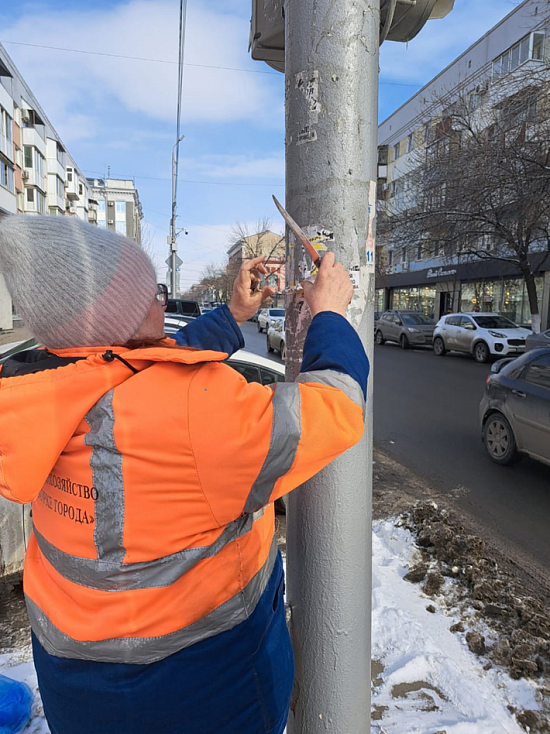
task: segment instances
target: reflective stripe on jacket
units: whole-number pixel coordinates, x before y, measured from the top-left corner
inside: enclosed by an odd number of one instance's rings
[[[361,388],[349,375],[329,370],[301,374],[298,383],[281,383],[268,387],[247,381],[222,362],[227,354],[166,347],[134,350],[112,348],[138,371],[136,375],[119,360],[105,362],[103,348],[57,351],[57,355],[86,357],[74,364],[18,377],[0,379],[0,494],[18,502],[32,501],[34,531],[28,547],[25,569],[25,592],[33,630],[46,650],[56,656],[110,662],[149,663],[239,624],[251,614],[269,579],[275,557],[273,501],[311,477],[343,451],[355,444],[363,433],[363,396]]]

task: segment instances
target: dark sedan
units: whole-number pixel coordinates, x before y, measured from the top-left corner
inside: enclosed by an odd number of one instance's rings
[[[488,378],[480,408],[480,417],[483,443],[491,459],[500,464],[510,464],[525,455],[550,465],[550,348],[540,348],[529,351],[515,359],[504,359],[494,364]]]
[[[526,350],[536,349],[542,347],[550,347],[550,329],[540,333],[533,333],[528,336],[526,340]]]

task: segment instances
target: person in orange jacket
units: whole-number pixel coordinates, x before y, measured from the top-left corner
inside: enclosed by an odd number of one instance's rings
[[[361,439],[369,364],[358,336],[344,317],[353,291],[348,275],[331,253],[326,253],[314,284],[303,284],[313,319],[307,335],[301,372],[296,383],[249,384],[223,361],[244,343],[239,327],[273,290],[254,287],[265,268],[262,257],[244,262],[236,279],[232,303],[202,316],[169,341],[163,334],[167,287],[158,286],[150,259],[133,241],[69,218],[12,216],[0,221],[0,268],[19,314],[44,348],[23,352],[0,365],[0,494],[18,503],[32,502],[33,529],[25,560],[24,589],[32,632],[33,653],[45,714],[52,734],[239,734],[282,733],[286,722],[293,677],[293,656],[284,616],[282,560],[274,542],[274,503]]]

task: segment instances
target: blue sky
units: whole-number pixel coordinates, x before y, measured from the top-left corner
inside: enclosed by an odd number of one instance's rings
[[[21,1],[0,6],[0,39],[85,175],[106,176],[109,166],[112,177],[135,177],[161,277],[164,273],[171,204],[171,149],[175,141],[179,0],[98,0],[84,9],[81,0]],[[182,288],[198,280],[206,265],[223,262],[235,221],[243,222],[253,232],[255,222],[271,216],[274,230],[282,231],[271,200],[272,192],[284,199],[284,77],[260,62],[253,62],[247,54],[251,0],[188,0],[182,126],[185,139],[181,144],[178,198],[178,225],[190,231],[178,239]],[[455,9],[445,21],[432,21],[410,45],[386,43],[381,51],[380,120],[385,118],[478,38],[520,3],[512,0],[455,0]],[[97,53],[159,60],[153,61],[123,59]],[[51,50],[35,46],[49,46],[95,53]]]

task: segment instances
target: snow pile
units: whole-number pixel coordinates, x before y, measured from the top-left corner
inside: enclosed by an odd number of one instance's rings
[[[453,597],[453,589],[459,582],[448,575],[435,584],[436,593],[428,597],[419,584],[403,578],[423,560],[413,533],[402,521],[393,519],[375,523],[373,542],[373,667],[372,734],[519,734],[545,732],[546,718],[541,712],[536,681],[524,678],[513,680],[506,667],[491,664],[482,645],[477,654],[472,653],[472,638],[463,629],[476,623],[476,634],[483,635],[489,650],[499,638],[478,616],[474,607],[451,608],[444,600]],[[29,646],[21,650],[0,655],[0,673],[28,684],[35,694],[33,716],[24,734],[50,734],[43,715]]]
[[[523,734],[524,730],[510,711],[541,710],[536,697],[537,684],[529,679],[514,680],[501,668],[484,669],[485,660],[471,653],[464,637],[450,631],[451,626],[461,621],[458,616],[451,616],[433,603],[418,586],[405,581],[404,577],[415,564],[418,552],[411,531],[396,525],[394,519],[375,524],[373,543],[373,701],[372,734]]]

